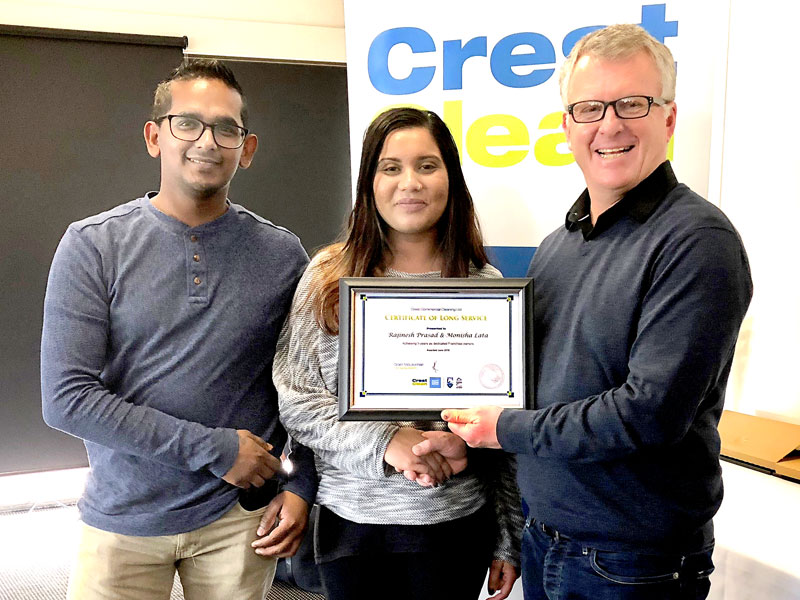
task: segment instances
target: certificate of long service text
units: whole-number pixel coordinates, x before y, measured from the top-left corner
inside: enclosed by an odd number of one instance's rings
[[[469,407],[485,404],[520,408],[525,394],[522,364],[522,330],[523,308],[517,297],[501,293],[479,291],[453,294],[446,292],[420,294],[377,291],[357,294],[354,315],[354,381],[358,406],[362,408],[427,408],[433,405],[443,408]]]

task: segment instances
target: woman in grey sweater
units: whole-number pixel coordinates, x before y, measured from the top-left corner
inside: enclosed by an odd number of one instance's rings
[[[439,422],[338,422],[338,279],[347,276],[425,277],[500,277],[500,272],[488,264],[472,201],[460,167],[457,148],[445,124],[432,112],[404,108],[385,111],[366,129],[355,202],[344,241],[323,249],[312,261],[298,285],[289,317],[278,342],[273,371],[283,424],[295,440],[313,449],[320,480],[317,501],[321,506],[314,551],[328,599],[390,598],[417,599],[476,599],[489,569],[489,588],[497,600],[507,597],[518,574],[518,557],[522,518],[513,458],[501,451],[469,450]]]

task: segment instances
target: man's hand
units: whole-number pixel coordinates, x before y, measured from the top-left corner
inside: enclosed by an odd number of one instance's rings
[[[239,437],[239,451],[236,459],[230,470],[221,478],[230,484],[246,489],[251,486],[260,487],[280,469],[281,461],[270,453],[272,446],[257,436],[246,430],[236,430]]]
[[[259,538],[250,544],[258,555],[276,557],[286,557],[293,556],[301,544],[308,520],[308,504],[299,496],[287,490],[279,494],[270,502],[262,516],[257,532]]]
[[[458,474],[466,468],[467,462],[466,444],[458,437],[451,433],[443,431],[426,431],[421,434],[426,439],[410,448],[416,456],[423,456],[437,451],[450,466],[453,475]],[[409,470],[404,470],[403,474],[408,479],[424,486],[430,486],[435,483],[429,475],[422,474]]]
[[[494,560],[491,565],[489,573],[488,586],[487,584],[489,594],[493,594],[497,591],[497,595],[492,596],[487,600],[503,600],[508,597],[519,574],[516,567],[504,561]]]
[[[465,441],[470,447],[481,448],[501,448],[496,433],[498,419],[503,408],[495,406],[480,406],[475,408],[462,410],[447,409],[442,412],[441,416],[443,420],[448,422],[449,429]]]
[[[437,484],[443,482],[453,474],[453,470],[444,457],[436,450],[419,456],[411,450],[414,446],[426,440],[422,431],[406,427],[398,430],[387,447],[384,457],[385,462],[392,466],[400,473],[412,472],[418,475],[426,475],[429,485]]]

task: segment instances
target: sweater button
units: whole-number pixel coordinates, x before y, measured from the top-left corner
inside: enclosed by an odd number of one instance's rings
[[[195,284],[198,285],[202,282],[201,281],[199,277],[195,276],[193,281],[194,281]]]
[[[193,256],[193,260],[196,262],[198,262],[200,261],[200,257],[199,254],[194,254]]]
[[[193,234],[190,237],[191,242],[197,242],[198,240],[198,236]]]

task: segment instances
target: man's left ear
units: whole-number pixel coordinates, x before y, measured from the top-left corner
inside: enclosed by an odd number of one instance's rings
[[[258,147],[258,137],[254,134],[248,134],[245,139],[242,152],[239,161],[239,166],[244,169],[248,168],[253,160],[253,157]]]
[[[674,101],[668,106],[668,112],[666,118],[667,134],[667,141],[673,136],[676,124],[677,107]]]
[[[569,150],[572,151],[570,139],[570,130],[569,113],[565,111],[562,114],[562,121],[561,126],[564,133]]]

